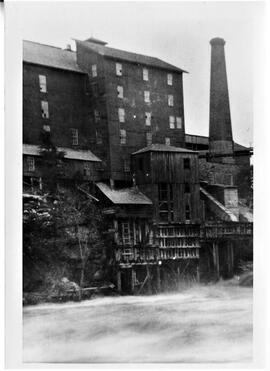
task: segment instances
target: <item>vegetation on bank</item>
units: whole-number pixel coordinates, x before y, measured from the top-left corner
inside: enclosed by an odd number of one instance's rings
[[[40,151],[42,157],[43,187],[40,196],[34,197],[24,197],[23,214],[23,287],[25,300],[32,293],[36,293],[39,301],[43,301],[42,297],[52,298],[56,295],[61,296],[63,292],[68,291],[71,282],[78,292],[82,288],[92,286],[96,287],[110,285],[112,270],[114,265],[111,245],[112,243],[106,234],[106,221],[98,208],[87,194],[78,189],[79,182],[75,179],[67,186],[59,185],[58,180],[61,169],[61,160],[64,154],[58,151],[52,143],[48,134],[43,133],[43,144]]]

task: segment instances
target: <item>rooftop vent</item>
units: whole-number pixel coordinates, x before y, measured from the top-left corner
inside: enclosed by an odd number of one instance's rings
[[[107,42],[105,42],[101,40],[95,38],[91,36],[91,37],[85,40],[86,42],[95,43],[93,44],[103,45],[103,46],[107,45]]]

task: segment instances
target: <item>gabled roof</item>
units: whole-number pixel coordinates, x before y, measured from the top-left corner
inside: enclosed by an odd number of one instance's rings
[[[115,204],[123,204],[148,205],[152,205],[152,201],[135,187],[122,189],[112,189],[111,187],[104,183],[100,182],[96,183],[96,184],[100,191]]]
[[[88,40],[85,41],[75,40],[77,43],[81,43],[85,47],[87,47],[100,55],[114,59],[127,61],[133,63],[155,67],[163,69],[170,70],[180,73],[187,72],[180,68],[163,61],[158,58],[130,52],[122,50],[109,47],[92,42]]]
[[[137,151],[131,154],[134,155],[147,152],[172,152],[187,153],[191,153],[195,154],[198,153],[198,152],[186,149],[187,148],[176,147],[163,144],[153,144],[149,146],[148,146]]]
[[[57,147],[58,151],[63,152],[65,153],[64,158],[77,160],[88,161],[96,162],[100,162],[102,161],[89,150],[78,150],[62,147]],[[27,144],[23,144],[23,154],[25,155],[36,156],[40,156],[40,152],[41,150],[40,146],[36,145]]]
[[[23,40],[23,61],[26,62],[45,66],[50,67],[76,72],[84,73],[79,67],[76,62],[76,53],[72,51],[65,50],[57,47],[51,46],[46,45],[30,41]]]

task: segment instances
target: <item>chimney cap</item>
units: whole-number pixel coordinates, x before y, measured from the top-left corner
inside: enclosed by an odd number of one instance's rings
[[[222,38],[217,37],[212,39],[211,38],[210,43],[213,47],[214,46],[218,45],[223,46],[225,45],[225,40]]]

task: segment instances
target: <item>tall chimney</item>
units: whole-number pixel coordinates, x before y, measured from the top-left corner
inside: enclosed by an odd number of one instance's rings
[[[231,121],[228,89],[224,49],[225,41],[221,38],[214,38],[210,40],[211,48],[211,70],[210,93],[210,116],[209,139],[209,150],[211,155],[220,155],[224,154],[231,156],[233,155],[233,143]]]

